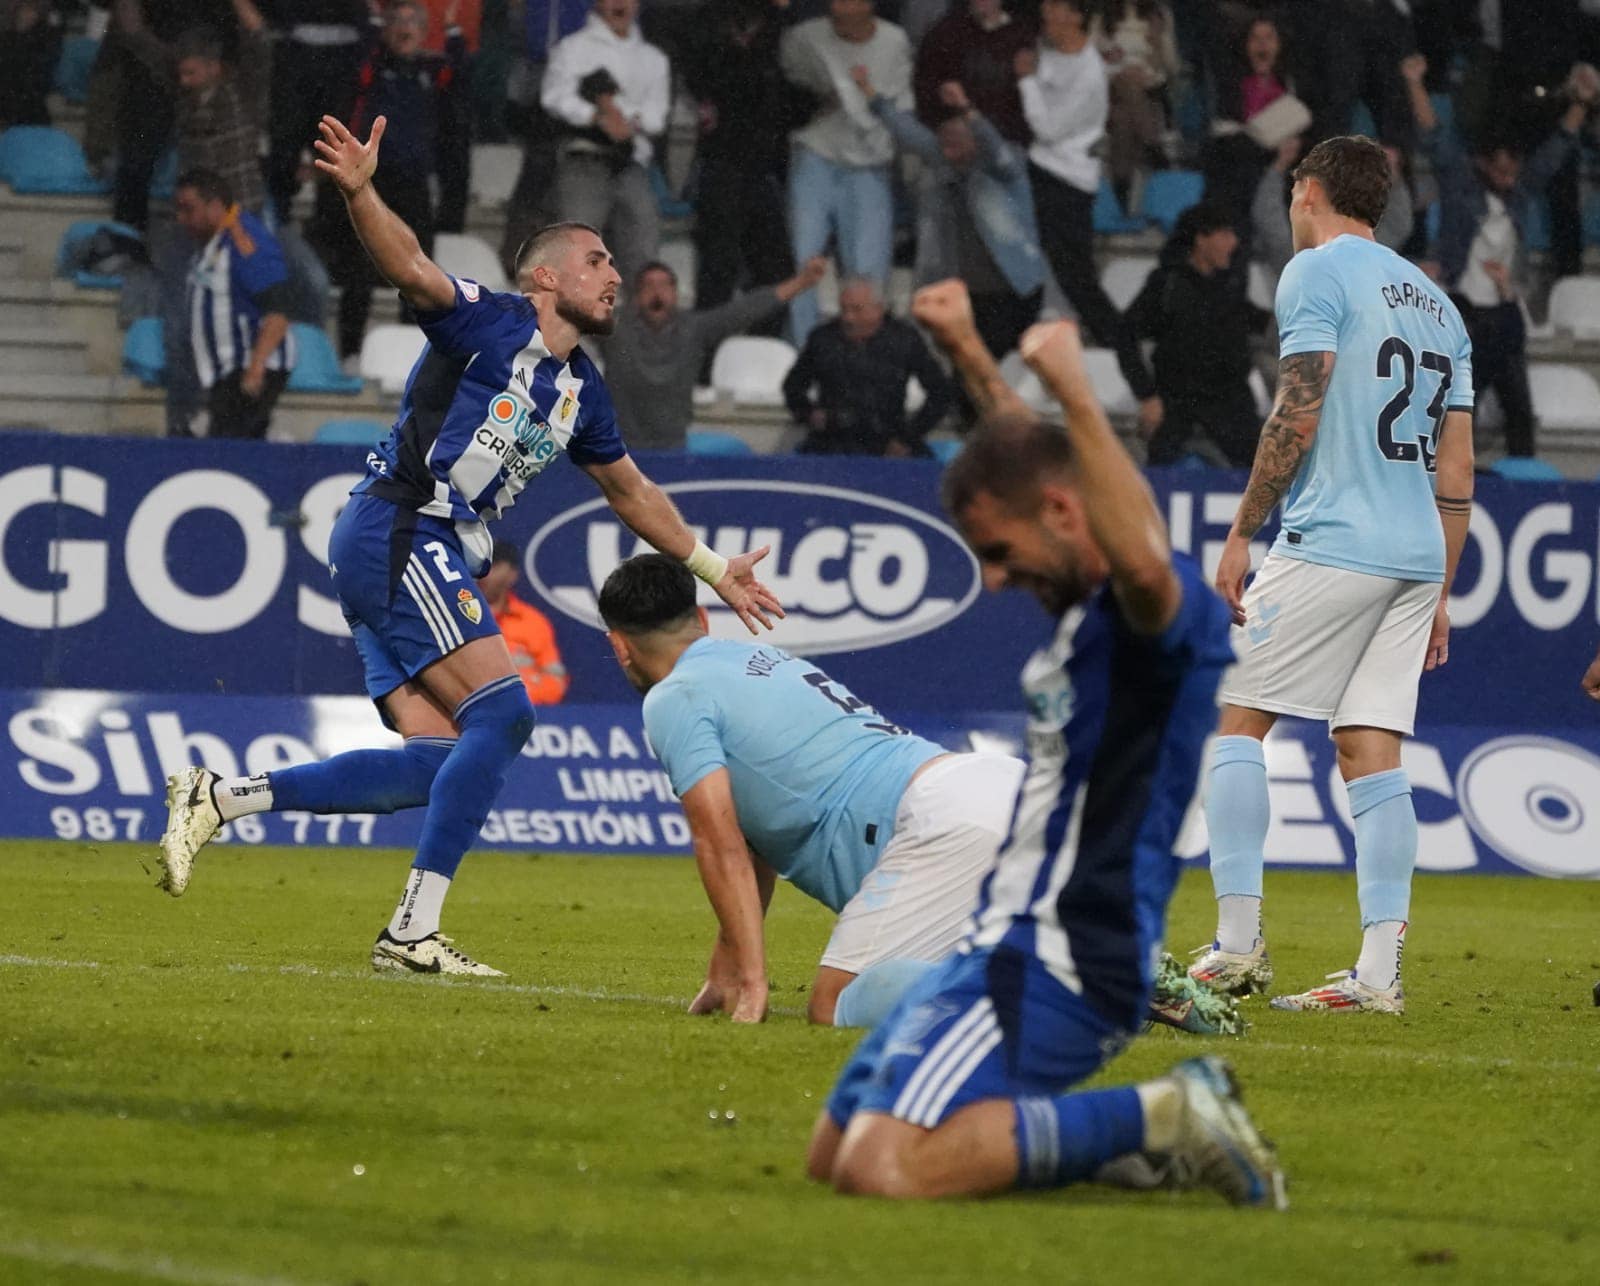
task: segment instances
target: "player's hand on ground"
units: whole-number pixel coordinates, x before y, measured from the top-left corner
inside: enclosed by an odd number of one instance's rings
[[[732,1006],[725,1005],[734,1023],[760,1023],[766,1021],[769,1005],[769,988],[767,980],[763,978],[742,981]]]
[[[785,615],[780,602],[774,593],[755,577],[754,567],[771,552],[769,545],[729,559],[728,570],[713,588],[753,634],[759,633],[759,627],[773,628],[773,617],[781,618]]]
[[[1245,579],[1250,571],[1250,555],[1249,542],[1243,538],[1230,534],[1225,544],[1214,582],[1217,590],[1229,607],[1234,625],[1243,626],[1247,620],[1242,605]]]
[[[724,991],[720,984],[708,979],[688,1006],[688,1014],[698,1016],[711,1014],[721,1011],[724,1001]]]
[[[1587,695],[1596,701],[1600,701],[1600,652],[1588,667],[1582,679],[1582,686]]]
[[[953,342],[977,334],[970,296],[965,283],[958,279],[950,279],[921,288],[914,294],[911,306],[911,316],[932,334],[937,341],[946,346]]]
[[[373,123],[368,141],[362,144],[344,124],[331,115],[324,115],[319,125],[320,137],[313,143],[317,154],[314,163],[318,169],[329,176],[344,195],[352,196],[369,182],[376,169],[380,142],[386,128],[386,118],[379,115]]]
[[[1448,648],[1450,625],[1447,600],[1442,597],[1435,611],[1426,653],[1425,669],[1430,671],[1445,665],[1448,660]]]

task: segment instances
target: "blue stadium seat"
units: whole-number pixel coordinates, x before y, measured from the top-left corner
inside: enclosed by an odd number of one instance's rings
[[[1196,452],[1189,452],[1173,463],[1172,468],[1189,471],[1204,470],[1216,467],[1211,460]]]
[[[344,374],[337,356],[327,335],[320,327],[298,322],[290,324],[296,351],[295,364],[287,384],[288,391],[353,395],[362,391],[362,378]]]
[[[1504,457],[1494,462],[1490,468],[1497,476],[1514,481],[1543,481],[1560,482],[1565,481],[1564,475],[1554,466],[1545,460],[1534,457]]]
[[[82,149],[77,140],[63,131],[45,126],[15,126],[0,134],[0,178],[20,194],[103,194],[110,191],[110,183],[98,178],[90,171]]]
[[[962,451],[964,444],[961,439],[929,439],[926,444],[935,459],[942,464],[949,464]]]
[[[1108,180],[1103,179],[1098,190],[1092,214],[1093,228],[1096,234],[1128,234],[1142,231],[1145,226],[1143,220],[1132,218],[1125,214]]]
[[[750,456],[756,454],[750,444],[736,434],[723,431],[699,428],[688,430],[686,444],[689,454],[723,456]]]
[[[678,220],[693,216],[694,208],[692,203],[679,197],[671,192],[666,176],[659,165],[652,165],[648,171],[648,176],[661,218],[669,220]]]
[[[359,420],[340,420],[326,422],[316,429],[313,440],[322,444],[371,446],[382,440],[388,433],[389,426],[375,421]]]
[[[1543,194],[1530,197],[1525,204],[1523,228],[1525,244],[1528,250],[1540,253],[1548,252],[1551,242],[1551,228],[1548,202]]]
[[[143,384],[155,386],[164,383],[166,356],[165,352],[162,320],[156,317],[143,317],[136,320],[127,332],[124,343],[122,361],[124,373],[136,376]]]
[[[80,287],[95,289],[121,289],[122,276],[89,272],[78,267],[82,247],[102,229],[143,241],[142,234],[130,226],[110,220],[86,220],[72,223],[64,234],[58,249],[55,264],[55,276],[72,279]]]
[[[175,148],[169,148],[158,161],[153,171],[148,195],[158,200],[171,200],[174,195],[178,169],[178,160]]]
[[[71,36],[64,41],[54,75],[54,88],[70,104],[83,104],[87,98],[91,71],[100,49],[100,40],[87,36]]]
[[[1371,111],[1365,102],[1358,100],[1352,109],[1347,126],[1347,133],[1372,138],[1377,137],[1377,126]]]
[[[1148,219],[1159,224],[1165,232],[1170,233],[1183,212],[1200,201],[1204,191],[1204,178],[1199,172],[1184,170],[1153,171],[1146,184],[1142,200],[1142,214]]]
[[[1584,243],[1592,245],[1600,245],[1600,199],[1592,199],[1584,206],[1582,221]]]

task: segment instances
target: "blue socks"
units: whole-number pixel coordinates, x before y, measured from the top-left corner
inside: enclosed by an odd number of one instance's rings
[[[428,808],[413,868],[452,878],[465,853],[477,837],[513,763],[534,728],[535,714],[519,675],[510,675],[484,686],[464,700],[453,713],[461,736],[435,775],[428,796]]]
[[[305,811],[318,814],[341,813],[389,813],[426,804],[436,775],[457,744],[454,738],[416,738],[408,738],[399,750],[355,750],[324,761],[268,773],[273,811]]]
[[[1056,1187],[1091,1178],[1108,1161],[1141,1149],[1144,1141],[1144,1116],[1137,1090],[1133,1086],[1044,1097],[1014,1099],[1019,1187]]]
[[[834,1023],[836,1027],[876,1028],[909,988],[935,967],[931,962],[908,959],[889,959],[868,967],[841,991],[836,1001]]]
[[[1271,816],[1263,744],[1251,736],[1226,736],[1215,739],[1205,797],[1205,810],[1209,835],[1211,871],[1216,897],[1235,895],[1262,898],[1263,888],[1264,842]]]
[[[1408,921],[1411,880],[1417,856],[1418,830],[1408,777],[1402,768],[1364,776],[1346,784],[1354,822],[1359,903],[1363,929],[1382,921]]]

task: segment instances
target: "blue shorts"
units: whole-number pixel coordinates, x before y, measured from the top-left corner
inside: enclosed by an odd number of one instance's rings
[[[950,956],[908,992],[884,1022],[861,1043],[844,1069],[827,1103],[829,1114],[842,1131],[857,1112],[883,1113],[931,1129],[965,1106],[981,1100],[1059,1093],[1089,1076],[1124,1047],[1130,1035],[1097,1015],[1081,997],[1064,986],[1033,957],[1000,948]]]
[[[377,702],[412,679],[425,668],[472,640],[500,633],[474,578],[459,538],[450,520],[428,517],[368,494],[353,494],[335,522],[329,542],[329,563],[334,589],[364,665],[366,692]]]

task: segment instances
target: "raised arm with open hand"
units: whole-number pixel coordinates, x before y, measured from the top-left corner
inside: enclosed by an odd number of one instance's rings
[[[451,308],[457,298],[452,280],[424,253],[413,231],[384,204],[371,183],[378,164],[379,146],[386,127],[386,117],[379,116],[374,122],[368,140],[363,144],[340,120],[325,115],[319,125],[320,137],[315,142],[317,168],[330,177],[344,197],[353,228],[379,271],[413,307],[429,311]]]

